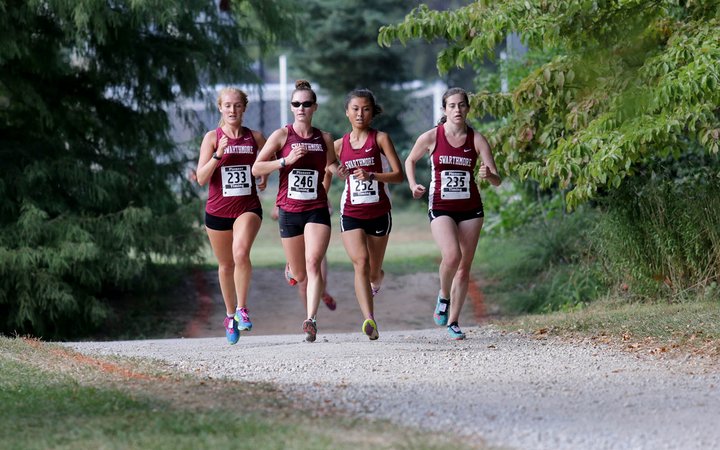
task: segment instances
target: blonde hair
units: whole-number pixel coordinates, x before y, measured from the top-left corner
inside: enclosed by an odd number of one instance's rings
[[[217,99],[217,105],[219,109],[222,104],[222,99],[225,94],[237,94],[241,97],[241,101],[244,107],[247,107],[248,101],[248,97],[246,93],[238,88],[234,87],[225,87],[219,91]],[[222,127],[225,124],[222,115],[219,121],[218,127]]]

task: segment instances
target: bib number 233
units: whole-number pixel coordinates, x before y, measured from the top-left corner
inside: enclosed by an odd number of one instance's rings
[[[237,166],[222,166],[222,175],[223,197],[246,196],[252,194],[252,186],[251,169],[249,165],[241,165]]]

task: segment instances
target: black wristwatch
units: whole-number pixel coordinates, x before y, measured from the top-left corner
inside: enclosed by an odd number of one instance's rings
[[[220,155],[219,157],[215,151],[212,156],[212,158],[217,160],[221,160],[222,158]]]

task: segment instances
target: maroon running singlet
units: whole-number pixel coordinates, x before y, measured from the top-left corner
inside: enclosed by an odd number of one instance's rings
[[[327,208],[327,194],[322,183],[325,173],[325,168],[327,164],[327,148],[321,131],[313,127],[311,136],[306,139],[296,134],[292,126],[287,124],[288,134],[287,139],[284,145],[276,155],[278,159],[287,156],[295,146],[306,146],[309,152],[293,164],[280,169],[279,176],[279,188],[276,201],[276,205],[285,211],[293,213],[313,210],[319,208]]]
[[[342,215],[359,219],[372,219],[387,214],[391,209],[391,204],[385,183],[374,180],[359,180],[350,174],[346,180],[340,203]],[[359,149],[354,149],[350,143],[350,134],[344,134],[339,162],[345,166],[351,174],[354,170],[359,168],[374,173],[382,173],[387,165],[387,160],[381,148],[377,142],[377,130],[371,128],[365,143]]]
[[[429,203],[429,210],[456,211],[470,211],[482,207],[482,202],[474,175],[478,157],[478,153],[474,145],[474,131],[468,126],[466,141],[459,147],[454,147],[448,142],[443,125],[437,126],[436,145],[431,157],[431,177]]]
[[[238,138],[228,138],[228,146],[211,177],[209,184],[209,191],[206,206],[206,212],[214,216],[226,218],[236,218],[245,212],[262,208],[257,193],[255,178],[250,171],[257,156],[258,147],[250,128],[242,127],[242,135]],[[218,143],[224,134],[221,128],[216,129]]]

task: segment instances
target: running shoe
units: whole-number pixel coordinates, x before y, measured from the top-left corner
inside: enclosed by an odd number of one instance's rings
[[[379,336],[376,323],[373,319],[366,319],[362,325],[362,329],[363,333],[367,335],[370,340],[377,340]]]
[[[444,299],[439,296],[438,295],[436,307],[433,315],[435,323],[440,326],[444,326],[447,325],[448,319],[448,311],[450,300],[448,299]]]
[[[305,340],[308,342],[315,342],[317,333],[317,329],[316,320],[308,319],[303,322],[303,331],[306,335]]]
[[[288,284],[291,286],[295,286],[297,284],[297,280],[293,278],[291,273],[290,270],[289,263],[286,263],[284,274]]]
[[[371,284],[371,288],[372,296],[375,297],[379,292],[381,288],[380,286],[375,286]]]
[[[334,299],[329,293],[325,292],[322,297],[322,300],[331,311],[335,310],[337,305]]]
[[[226,334],[227,341],[232,345],[236,344],[238,342],[240,334],[238,328],[238,323],[234,316],[232,317],[226,317],[224,320],[224,326]]]
[[[456,340],[460,340],[465,339],[466,335],[463,333],[458,325],[458,322],[454,322],[447,327],[448,333],[451,338]]]
[[[240,308],[236,310],[235,320],[238,324],[238,330],[243,331],[248,331],[252,330],[253,325],[249,317],[247,308]]]

